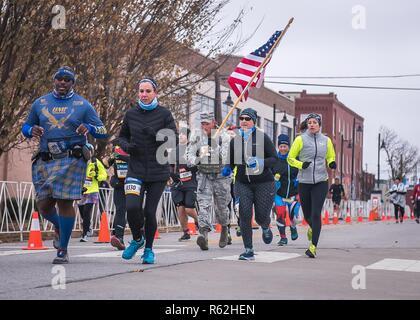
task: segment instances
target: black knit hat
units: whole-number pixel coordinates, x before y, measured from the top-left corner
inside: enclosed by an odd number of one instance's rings
[[[244,116],[245,115],[250,117],[254,123],[254,125],[257,121],[257,111],[251,108],[247,108],[243,110],[242,110],[240,114],[240,116]]]
[[[282,145],[282,144],[290,146],[290,140],[288,135],[284,134],[280,134],[278,137],[278,145]]]

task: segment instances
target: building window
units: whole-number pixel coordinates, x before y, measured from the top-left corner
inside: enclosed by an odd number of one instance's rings
[[[256,126],[259,128],[261,128],[261,117],[259,116],[257,116],[257,122]]]
[[[341,130],[341,119],[339,119],[338,126],[339,124],[338,129],[339,133],[341,134],[342,133]]]
[[[288,127],[281,125],[281,132],[279,133],[284,134],[285,134],[289,136],[290,137],[291,137],[292,129]]]
[[[265,135],[266,133],[271,140],[273,136],[273,121],[266,119],[264,121],[264,129]]]
[[[238,120],[239,115],[239,111],[236,107],[228,119],[226,123],[226,126],[230,126],[233,125],[237,126],[238,124],[239,118]],[[222,119],[224,119],[230,110],[232,108],[224,103],[222,105]]]

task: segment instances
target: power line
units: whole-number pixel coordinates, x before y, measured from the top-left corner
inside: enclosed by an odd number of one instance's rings
[[[364,86],[355,86],[347,85],[325,84],[303,83],[291,82],[269,81],[265,81],[265,83],[275,84],[294,85],[307,86],[328,87],[352,88],[363,89],[387,90],[395,90],[416,91],[420,91],[420,88],[414,88],[392,87],[386,87]]]
[[[393,75],[371,76],[266,76],[266,78],[279,79],[374,79],[395,78],[399,78],[416,77],[420,77],[420,74],[404,74],[400,75]]]

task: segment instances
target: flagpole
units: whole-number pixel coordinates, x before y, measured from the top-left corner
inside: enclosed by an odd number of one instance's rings
[[[280,37],[278,38],[263,61],[263,62],[258,68],[240,95],[236,100],[234,104],[220,125],[215,134],[215,137],[217,137],[229,118],[232,114],[235,109],[242,99],[244,95],[250,87],[261,70],[266,66],[269,61],[269,59],[272,55],[279,44],[281,40],[286,33],[288,29],[292,23],[294,19],[293,16],[289,21],[287,25],[281,33]]]

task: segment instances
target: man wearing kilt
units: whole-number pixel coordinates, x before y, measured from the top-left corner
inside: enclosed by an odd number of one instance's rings
[[[90,149],[86,146],[88,133],[99,139],[107,137],[106,130],[92,105],[82,97],[74,92],[73,87],[75,83],[75,75],[70,67],[60,67],[54,76],[54,90],[48,94],[39,98],[33,103],[27,119],[22,128],[23,135],[28,138],[39,138],[39,147],[32,159],[32,178],[35,189],[37,205],[40,214],[54,225],[55,233],[54,246],[57,250],[57,257],[53,260],[53,264],[63,264],[69,262],[67,250],[75,220],[75,212],[72,201],[81,199],[81,194],[86,172],[87,162],[90,158]],[[56,204],[58,208],[57,214]]]

